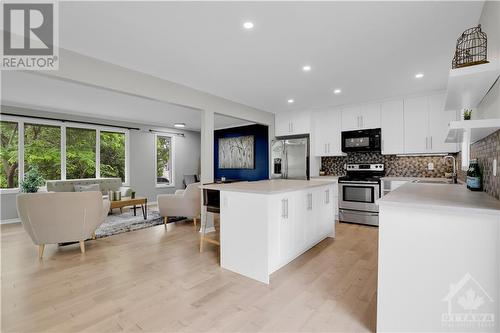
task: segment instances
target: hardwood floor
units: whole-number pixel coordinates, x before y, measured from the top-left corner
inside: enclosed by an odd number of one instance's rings
[[[86,253],[80,253],[79,244],[62,247],[46,245],[43,262],[38,261],[37,249],[19,224],[1,226],[1,332],[31,332],[50,331],[54,332],[167,331],[189,332],[200,331],[227,332],[237,331],[293,332],[375,332],[376,323],[377,251],[378,228],[338,223],[336,240],[327,239],[291,263],[272,275],[271,284],[267,286],[223,269],[218,264],[218,251],[216,246],[207,243],[204,253],[199,253],[199,239],[192,223],[169,224],[167,232],[163,225],[86,242]]]

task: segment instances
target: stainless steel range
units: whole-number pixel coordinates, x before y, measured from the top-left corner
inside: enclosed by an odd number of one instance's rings
[[[381,178],[384,174],[384,164],[346,164],[346,176],[339,177],[339,221],[346,222],[364,224],[378,226],[378,220],[379,210],[376,201],[381,195]]]

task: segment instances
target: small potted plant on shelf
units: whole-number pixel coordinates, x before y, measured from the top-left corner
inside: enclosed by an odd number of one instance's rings
[[[464,109],[463,116],[464,120],[469,120],[471,119],[472,109]]]
[[[136,193],[136,192],[132,190],[131,193],[131,199],[135,199]]]
[[[37,167],[32,167],[28,170],[29,171],[25,173],[24,178],[21,182],[20,186],[21,188],[21,192],[26,193],[34,193],[38,192],[39,187],[43,185],[45,181],[41,175]]]

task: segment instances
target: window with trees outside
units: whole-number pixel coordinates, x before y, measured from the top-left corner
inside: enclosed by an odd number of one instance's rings
[[[80,128],[72,128],[68,127],[66,130],[66,178],[69,179],[96,178],[96,130]]]
[[[125,133],[101,131],[100,134],[100,173],[101,177],[112,177],[121,178],[123,183],[125,181],[125,150],[126,152],[125,141]]]
[[[157,186],[173,185],[173,181],[172,152],[172,139],[170,136],[166,136],[156,135],[156,180]]]
[[[128,155],[127,151],[128,143],[128,130],[109,127],[82,125],[71,125],[61,121],[43,120],[10,116],[2,116],[0,123],[0,190],[17,189],[24,174],[31,168],[36,167],[45,180],[75,179],[88,178],[121,178],[123,183],[128,183]]]
[[[55,126],[32,124],[24,124],[24,166],[26,171],[35,166],[39,171],[42,177],[47,180],[56,180],[61,178],[61,128]]]
[[[1,139],[0,154],[1,162],[0,188],[4,189],[7,188],[16,188],[19,186],[18,171],[18,145],[19,133],[18,135],[19,126],[17,122],[0,121],[0,133]]]

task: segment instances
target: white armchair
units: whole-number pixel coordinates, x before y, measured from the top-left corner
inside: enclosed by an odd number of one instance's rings
[[[66,242],[79,241],[81,252],[85,252],[84,241],[92,237],[98,226],[103,223],[109,210],[110,204],[109,200],[103,200],[101,192],[63,192],[19,194],[17,197],[17,209],[24,228],[31,238],[34,244],[39,246],[39,257],[42,258],[45,244],[52,244]]]
[[[178,190],[173,194],[162,194],[157,196],[157,201],[160,215],[163,216],[165,227],[168,221],[168,216],[183,217],[192,218],[196,228],[198,218],[199,218],[201,210],[201,206],[200,183],[193,183],[188,185],[185,190]]]

